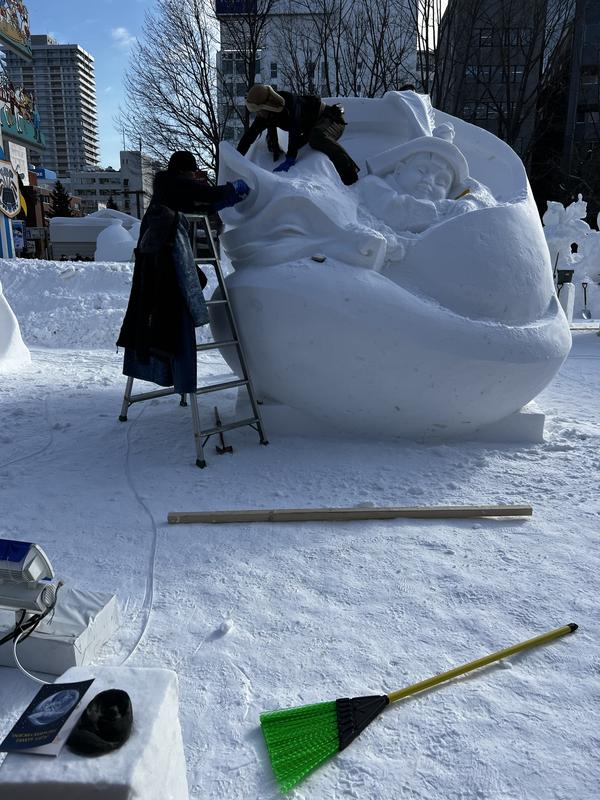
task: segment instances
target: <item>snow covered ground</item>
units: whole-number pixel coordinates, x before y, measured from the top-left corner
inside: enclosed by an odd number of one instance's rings
[[[32,353],[32,365],[0,381],[0,535],[37,541],[46,549],[59,576],[72,585],[118,594],[124,622],[120,634],[103,652],[103,663],[169,667],[177,671],[191,797],[195,800],[267,800],[278,796],[257,722],[261,711],[340,697],[390,691],[573,620],[581,625],[576,634],[392,707],[349,748],[301,784],[291,797],[380,800],[596,800],[600,795],[598,715],[600,711],[600,550],[597,543],[600,524],[600,339],[593,330],[575,333],[573,351],[558,377],[537,401],[548,414],[546,443],[527,446],[461,444],[424,446],[405,442],[271,437],[270,447],[260,447],[255,432],[243,429],[227,435],[235,454],[219,456],[208,448],[209,469],[195,468],[190,413],[173,398],[132,406],[127,425],[117,422],[125,382],[114,344],[129,291],[129,266],[0,261],[0,280]],[[532,503],[532,520],[460,521],[407,521],[209,526],[167,526],[168,511],[261,507],[502,503]],[[37,689],[14,669],[0,671],[1,739]],[[204,356],[201,374],[223,374],[222,361]],[[233,412],[233,393],[218,402],[225,418]],[[204,407],[211,414],[215,396]]]

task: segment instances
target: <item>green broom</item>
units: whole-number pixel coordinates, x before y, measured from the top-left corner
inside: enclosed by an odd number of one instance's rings
[[[286,793],[325,761],[348,746],[388,705],[404,698],[531,647],[544,644],[575,631],[578,626],[572,623],[450,670],[400,690],[388,694],[342,699],[261,714],[260,720],[276,780],[281,790]]]

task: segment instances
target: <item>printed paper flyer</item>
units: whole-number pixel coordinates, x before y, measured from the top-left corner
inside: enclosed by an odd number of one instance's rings
[[[39,691],[0,746],[0,752],[21,752],[57,755],[84,708],[82,700],[93,683],[93,679],[75,683],[46,685]]]

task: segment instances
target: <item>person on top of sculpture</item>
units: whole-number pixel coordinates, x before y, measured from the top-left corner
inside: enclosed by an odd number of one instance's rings
[[[416,138],[369,159],[367,163],[370,174],[361,181],[361,195],[368,210],[396,232],[420,233],[436,223],[455,215],[493,204],[493,199],[482,185],[470,179],[467,162],[460,150],[452,142],[453,130],[448,126],[440,126],[433,135]]]
[[[185,394],[196,391],[196,351],[195,328],[208,323],[208,313],[202,290],[206,279],[196,267],[190,240],[190,227],[184,213],[209,214],[243,201],[251,190],[242,179],[220,186],[210,186],[199,172],[195,157],[189,151],[177,151],[171,157],[167,169],[156,174],[152,199],[141,224],[140,234],[135,253],[135,261],[130,299],[116,346],[125,347],[123,371],[125,375],[165,386],[173,386],[178,393]]]
[[[273,172],[286,172],[295,165],[299,149],[307,144],[328,156],[346,186],[357,182],[359,168],[338,141],[342,135],[346,124],[343,115],[343,108],[338,105],[327,105],[318,97],[310,95],[298,95],[283,91],[277,93],[270,85],[256,84],[248,91],[245,104],[249,111],[256,113],[256,118],[239,142],[237,150],[244,155],[263,131],[267,130],[267,145],[276,162],[282,155],[277,136],[277,128],[289,132],[288,147],[285,160],[275,168]]]

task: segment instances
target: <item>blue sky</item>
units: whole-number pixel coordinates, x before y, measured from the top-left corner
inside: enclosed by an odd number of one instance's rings
[[[115,129],[113,120],[123,99],[122,80],[124,71],[128,63],[131,44],[140,34],[145,12],[153,7],[155,0],[79,0],[25,0],[29,10],[31,34],[51,34],[62,43],[76,43],[92,54],[95,60],[101,158],[102,165],[119,166],[119,151],[122,147],[122,140]]]

